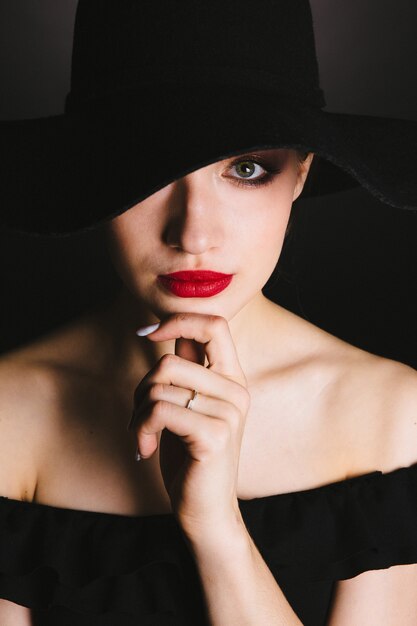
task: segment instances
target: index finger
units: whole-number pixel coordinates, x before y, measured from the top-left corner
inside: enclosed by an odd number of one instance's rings
[[[235,345],[232,338],[227,320],[222,316],[183,312],[172,315],[161,322],[159,328],[146,336],[153,341],[160,341],[183,338],[190,339],[203,344],[208,360],[208,368],[238,383],[246,388],[247,382],[239,361]]]

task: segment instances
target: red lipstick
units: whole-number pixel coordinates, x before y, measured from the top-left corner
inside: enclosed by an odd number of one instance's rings
[[[158,276],[159,281],[172,293],[180,297],[210,297],[224,290],[230,283],[234,274],[225,274],[211,271],[199,270],[193,271],[182,271]]]

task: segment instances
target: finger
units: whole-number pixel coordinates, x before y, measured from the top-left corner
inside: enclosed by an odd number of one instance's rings
[[[212,370],[172,354],[164,354],[151,371],[147,373],[136,388],[134,396],[134,407],[139,406],[151,386],[156,383],[160,383],[190,390],[196,389],[199,393],[216,398],[222,399],[234,404],[245,413],[249,405],[250,399],[249,392],[240,384],[223,376]]]
[[[223,316],[183,312],[169,317],[161,322],[159,328],[146,336],[153,341],[162,341],[183,338],[192,340],[204,344],[208,362],[208,369],[218,373],[247,387],[247,381],[239,362],[236,350],[227,321]]]
[[[182,439],[192,457],[198,460],[203,460],[207,453],[218,452],[230,445],[230,436],[231,430],[229,424],[224,420],[197,413],[190,420],[190,410],[162,400],[155,403],[150,409],[137,431],[137,443],[140,455],[146,457],[154,453],[158,444],[158,433],[165,428]]]
[[[167,385],[159,382],[151,385],[143,397],[141,402],[136,407],[133,420],[129,430],[136,429],[141,413],[156,402],[163,400],[171,403],[183,408],[187,408],[187,405],[193,394],[191,390],[186,389],[172,385]],[[237,421],[238,417],[238,410],[236,406],[227,401],[198,393],[193,403],[192,409],[187,410],[204,414],[208,416],[215,417],[228,420],[232,422]]]

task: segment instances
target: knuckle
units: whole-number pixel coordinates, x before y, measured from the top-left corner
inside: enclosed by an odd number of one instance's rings
[[[168,402],[159,399],[155,403],[152,410],[152,414],[158,418],[162,418],[165,417],[170,409],[170,405]]]
[[[230,448],[232,437],[231,431],[229,425],[221,419],[217,419],[212,421],[209,427],[202,429],[199,435],[199,441],[204,452],[205,458],[209,458],[213,455],[221,454],[225,450]]]
[[[228,410],[228,416],[227,418],[229,422],[232,427],[236,427],[240,425],[241,419],[241,414],[239,409],[234,405],[229,405]]]
[[[224,317],[217,315],[212,314],[208,316],[208,322],[212,327],[217,328],[223,328],[226,323],[226,321]]]
[[[229,448],[232,436],[229,426],[226,422],[221,422],[223,423],[219,424],[214,435],[214,444],[217,449],[225,449]]]
[[[176,321],[181,323],[182,322],[188,322],[186,321],[190,320],[191,316],[189,313],[183,312],[179,312],[181,313],[177,313],[175,316]]]
[[[150,386],[148,393],[149,397],[151,401],[155,402],[161,399],[163,395],[164,391],[164,387],[165,387],[163,383],[155,383]]]
[[[245,387],[238,383],[235,383],[235,387],[233,395],[233,399],[236,406],[241,407],[244,412],[247,412],[249,409],[251,401],[251,396],[249,391]]]
[[[178,356],[170,353],[165,353],[160,359],[159,364],[159,368],[164,368],[171,367],[172,364],[178,361]]]

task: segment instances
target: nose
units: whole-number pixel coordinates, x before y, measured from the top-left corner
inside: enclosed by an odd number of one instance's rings
[[[183,177],[174,183],[173,192],[169,202],[169,212],[167,226],[165,232],[166,243],[171,247],[179,248],[188,254],[200,255],[214,247],[219,246],[222,235],[222,226],[220,222],[219,202],[216,197],[214,185],[207,168],[202,168]]]

